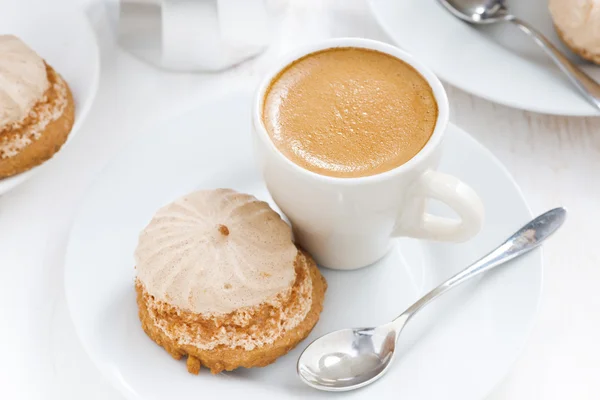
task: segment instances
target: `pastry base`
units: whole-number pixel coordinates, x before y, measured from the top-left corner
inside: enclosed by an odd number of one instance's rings
[[[67,104],[61,116],[55,120],[50,122],[41,133],[39,139],[34,140],[14,156],[6,158],[0,158],[0,179],[12,176],[26,171],[45,162],[58,152],[67,139],[74,123],[75,109],[74,101],[70,90],[67,84],[65,83],[67,90]],[[51,85],[58,80],[63,81],[63,78],[50,67],[52,66],[46,65],[49,79]],[[6,131],[8,132],[0,132],[0,137],[4,136],[9,137],[13,136],[19,132]],[[49,97],[48,102],[57,101],[57,98]],[[28,130],[26,125],[18,130]]]
[[[312,281],[312,305],[304,320],[297,326],[270,344],[250,350],[220,346],[210,350],[201,350],[191,345],[180,345],[174,340],[165,335],[163,331],[155,325],[147,310],[144,298],[147,294],[140,284],[136,286],[139,316],[143,329],[150,338],[165,349],[175,360],[187,355],[187,368],[190,373],[198,374],[202,365],[209,368],[214,375],[224,370],[230,371],[240,367],[250,368],[255,367],[261,367],[271,364],[279,357],[287,353],[301,341],[307,337],[317,322],[323,307],[324,295],[327,287],[327,283],[320,273],[315,263],[309,256],[305,255],[306,261],[309,265],[310,276]]]
[[[583,58],[587,60],[595,63],[600,65],[600,54],[592,53],[585,49],[581,48],[576,45],[569,39],[565,36],[562,30],[560,30],[555,24],[555,29],[559,37],[564,44],[573,52]]]

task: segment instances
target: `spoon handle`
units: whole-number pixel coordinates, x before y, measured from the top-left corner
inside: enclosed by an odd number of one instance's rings
[[[478,275],[494,268],[526,253],[538,247],[541,243],[555,232],[563,223],[566,217],[566,210],[563,208],[555,208],[537,217],[524,226],[510,237],[501,245],[491,252],[462,271],[452,277],[431,291],[415,303],[393,322],[402,325],[424,306],[449,290],[465,282]]]
[[[535,41],[555,63],[559,68],[579,90],[595,107],[600,109],[600,85],[582,70],[567,58],[544,36],[532,27],[523,21],[515,17],[506,19],[511,22]]]

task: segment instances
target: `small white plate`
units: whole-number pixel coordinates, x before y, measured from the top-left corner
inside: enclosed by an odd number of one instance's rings
[[[75,122],[66,144],[73,138],[87,115],[97,91],[100,67],[99,58],[99,51],[95,35],[84,13],[68,2],[41,0],[21,0],[17,1],[3,1],[1,5],[0,18],[0,34],[13,34],[19,37],[49,63],[69,83],[75,102]],[[24,182],[44,165],[15,176],[0,180],[0,196]]]
[[[469,184],[480,194],[486,207],[487,219],[483,230],[475,239],[463,244],[439,244],[406,239],[399,240],[388,256],[373,266],[352,272],[322,270],[329,284],[322,316],[310,337],[290,353],[266,368],[245,369],[213,376],[204,368],[199,377],[188,374],[184,362],[175,360],[146,336],[138,320],[134,289],[134,252],[139,232],[159,207],[186,193],[199,188],[229,187],[254,194],[262,199],[271,200],[255,167],[251,152],[250,121],[251,97],[239,94],[221,98],[147,130],[104,169],[87,194],[70,235],[66,257],[65,286],[68,305],[78,334],[86,350],[101,371],[127,398],[150,400],[184,398],[238,398],[262,400],[329,398],[339,397],[306,387],[295,375],[295,362],[301,351],[312,339],[338,328],[380,324],[393,318],[429,289],[481,256],[530,219],[531,214],[516,184],[504,168],[489,152],[463,131],[450,125],[440,169],[455,175]],[[541,252],[535,252],[434,303],[407,327],[401,342],[401,354],[387,376],[369,387],[343,395],[350,399],[455,399],[460,400],[481,399],[499,382],[521,351],[537,311],[542,279]]]
[[[413,54],[432,69],[440,78],[461,89],[486,99],[512,107],[548,114],[583,116],[600,115],[599,111],[588,103],[570,83],[546,55],[524,34],[510,24],[477,27],[464,23],[453,16],[440,5],[437,0],[370,0],[371,7],[380,24],[397,45]],[[600,67],[584,62],[567,49],[556,35],[546,0],[507,0],[511,12],[538,29],[575,61],[584,66],[584,70],[600,81]]]

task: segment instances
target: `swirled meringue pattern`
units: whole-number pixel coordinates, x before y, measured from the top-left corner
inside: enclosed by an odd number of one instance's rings
[[[185,196],[160,209],[141,233],[135,254],[137,277],[148,293],[156,299],[190,312],[201,314],[225,314],[244,307],[250,307],[276,300],[278,296],[288,296],[295,279],[294,264],[298,251],[292,241],[291,229],[269,205],[248,194],[239,193],[229,189],[198,191]]]
[[[35,104],[41,100],[49,85],[46,68],[42,58],[18,38],[12,35],[0,35],[0,131],[9,126],[20,122],[27,117]]]

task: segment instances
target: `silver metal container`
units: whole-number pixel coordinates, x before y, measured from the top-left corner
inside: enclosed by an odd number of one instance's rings
[[[219,71],[230,67],[259,54],[268,46],[271,26],[264,0],[119,0],[117,31],[118,42],[125,49],[144,61],[165,69],[181,71]]]

